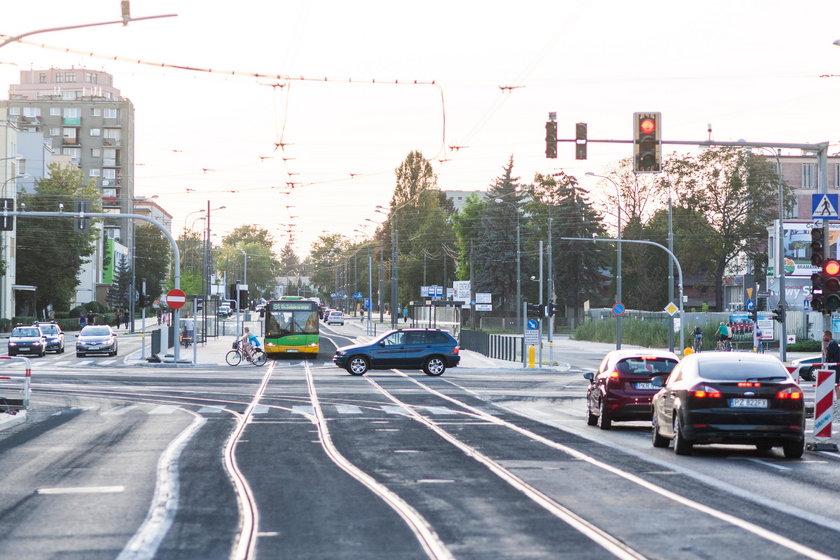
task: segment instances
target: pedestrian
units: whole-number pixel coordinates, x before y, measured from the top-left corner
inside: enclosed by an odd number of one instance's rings
[[[754,335],[754,351],[758,353],[764,353],[763,342],[762,337],[763,333],[758,325],[756,325],[753,335]]]
[[[87,323],[85,314],[84,312],[80,312],[79,319],[79,323],[80,329],[85,327]]]
[[[88,326],[89,325],[94,325],[95,323],[95,314],[93,310],[89,310],[86,317]]]
[[[403,307],[403,311],[402,311],[404,322],[404,323],[407,322],[408,316],[408,309],[407,307]]]
[[[119,309],[118,308],[115,312],[115,327],[118,328],[121,324],[121,318],[122,320],[121,314]]]
[[[162,321],[162,312],[159,306],[156,311],[157,323],[159,325],[161,325]]]
[[[125,328],[128,329],[129,329],[129,324],[130,316],[127,310],[123,313],[123,317],[125,324]]]
[[[823,334],[823,341],[825,345],[824,356],[824,362],[830,364],[840,364],[840,345],[837,341],[833,340],[832,331],[826,330]],[[835,383],[840,383],[840,365],[828,366],[835,371]]]

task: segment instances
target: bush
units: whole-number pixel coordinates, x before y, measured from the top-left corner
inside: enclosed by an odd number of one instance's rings
[[[816,353],[822,352],[821,341],[809,340],[797,340],[797,342],[793,344],[788,344],[786,347],[787,350],[793,352],[818,352]]]
[[[668,327],[666,323],[628,319],[622,319],[622,343],[650,347],[668,347]],[[580,326],[574,331],[573,338],[579,340],[585,340],[609,343],[615,343],[615,337],[616,319],[596,321],[589,321]]]

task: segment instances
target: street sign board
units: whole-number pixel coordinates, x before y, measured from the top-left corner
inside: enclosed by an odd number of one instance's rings
[[[175,309],[179,309],[185,305],[186,299],[186,294],[181,290],[176,288],[169,291],[166,295],[166,303],[170,308]]]
[[[812,194],[812,218],[817,219],[838,219],[838,199],[840,199],[840,194],[835,194],[822,193],[820,194]]]
[[[672,316],[678,311],[679,311],[679,307],[672,302],[669,302],[669,303],[664,309],[668,314]]]
[[[476,293],[476,304],[492,304],[492,293]]]
[[[540,338],[539,321],[536,319],[529,319],[527,322],[525,331],[524,332],[524,340],[525,344],[530,345],[536,345],[540,344]]]
[[[615,303],[612,308],[612,310],[613,314],[617,316],[621,316],[625,314],[626,309],[623,303]]]
[[[486,304],[476,303],[475,306],[475,310],[478,311],[493,311],[492,304]]]
[[[470,296],[471,286],[470,281],[454,281],[453,283],[454,293],[453,301],[461,301],[465,303],[470,302]]]

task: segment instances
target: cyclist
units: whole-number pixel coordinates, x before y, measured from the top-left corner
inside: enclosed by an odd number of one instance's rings
[[[701,352],[702,348],[703,333],[701,327],[697,326],[693,331],[694,339],[694,352],[697,353]]]
[[[731,336],[729,328],[725,322],[720,322],[720,325],[718,329],[719,341],[718,347],[723,350],[727,350],[732,347],[728,345]]]
[[[257,336],[250,332],[249,326],[244,328],[244,334],[239,339],[240,347],[244,357],[249,361],[251,361],[253,356],[253,350],[260,347],[261,344]]]

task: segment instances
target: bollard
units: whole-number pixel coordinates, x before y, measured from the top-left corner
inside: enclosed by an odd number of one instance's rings
[[[529,345],[528,348],[528,367],[530,368],[534,368],[535,366],[535,348],[533,345]]]
[[[832,421],[835,393],[835,371],[827,369],[816,370],[816,377],[814,421],[814,437],[819,440],[808,444],[807,449],[818,451],[838,451],[836,443],[825,441],[832,436]]]

